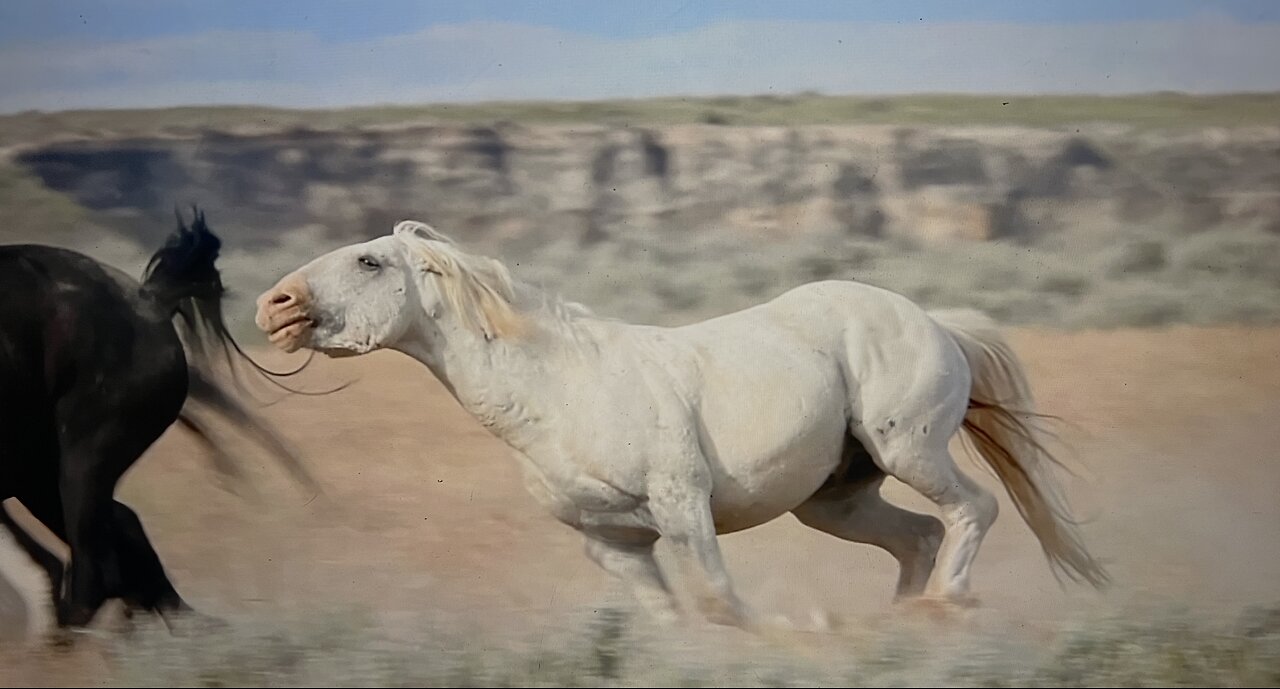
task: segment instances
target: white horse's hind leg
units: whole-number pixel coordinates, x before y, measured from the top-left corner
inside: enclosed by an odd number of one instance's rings
[[[969,593],[971,566],[986,534],[998,515],[998,503],[994,495],[977,484],[957,468],[947,448],[936,441],[922,443],[916,438],[894,441],[904,435],[900,434],[868,444],[872,454],[883,470],[916,490],[939,506],[946,531],[938,554],[934,575],[925,592],[926,596],[966,605],[974,602]],[[942,438],[944,433],[936,433],[935,437]]]
[[[794,510],[793,514],[805,525],[851,542],[873,545],[886,550],[899,564],[900,571],[895,594],[896,599],[912,598],[923,594],[935,565],[935,559],[944,535],[944,525],[934,517],[903,509],[885,500],[879,491],[885,476],[880,476],[819,493]]]
[[[937,464],[946,468],[942,473],[950,473],[949,483],[932,484],[930,496],[940,507],[948,529],[939,553],[936,575],[932,586],[926,590],[926,595],[964,604],[975,602],[970,593],[970,575],[972,564],[985,537],[998,515],[998,503],[994,495],[979,486],[956,468],[948,451],[934,457]]]
[[[949,451],[950,440],[960,431],[969,407],[972,384],[971,372],[963,353],[948,337],[926,322],[903,323],[910,335],[904,335],[901,348],[884,350],[884,356],[871,367],[857,372],[856,379],[862,382],[850,404],[854,412],[850,432],[870,454],[878,468],[909,486],[939,507],[945,533],[925,596],[962,604],[973,602],[970,596],[970,571],[980,546],[998,514],[999,505],[995,497],[959,470]],[[867,365],[862,355],[852,351],[850,361]]]
[[[641,607],[659,624],[666,625],[676,622],[679,618],[674,599],[655,559],[653,543],[632,545],[603,541],[589,536],[586,541],[586,552],[589,558],[611,575],[630,585],[633,593]]]

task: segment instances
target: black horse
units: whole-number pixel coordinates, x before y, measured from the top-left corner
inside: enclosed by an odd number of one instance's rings
[[[213,441],[200,410],[211,411],[252,434],[313,490],[316,486],[283,442],[214,381],[213,366],[220,352],[227,363],[250,361],[227,331],[222,316],[223,285],[216,264],[222,241],[208,229],[203,213],[197,209],[189,229],[179,214],[177,230],[151,259],[140,282],[83,254],[59,248],[33,244],[0,246],[0,501],[13,497],[70,547],[68,566],[28,534],[1,505],[0,520],[49,576],[58,627],[86,626],[108,599],[121,598],[129,612],[140,610],[158,613],[172,631],[173,614],[194,612],[174,589],[135,512],[114,498],[115,486],[128,469],[176,420],[213,450],[220,471],[235,470]],[[254,363],[255,370],[275,377],[294,374],[270,372]]]

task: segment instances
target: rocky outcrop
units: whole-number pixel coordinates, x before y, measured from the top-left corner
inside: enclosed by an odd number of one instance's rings
[[[788,239],[813,235],[852,235],[930,243],[999,239],[1032,242],[1077,229],[1160,223],[1189,232],[1231,222],[1269,223],[1280,232],[1280,130],[1186,132],[1182,134],[1014,129],[906,128],[869,126],[755,127],[692,125],[662,127],[498,126],[439,126],[357,131],[298,131],[245,135],[211,132],[195,137],[67,141],[15,150],[10,155],[50,188],[67,194],[150,246],[166,231],[174,205],[196,202],[215,211],[225,234],[243,247],[274,243],[280,230],[318,226],[336,241],[384,234],[395,219],[423,217],[449,233],[482,245],[512,248],[566,237],[585,244],[617,239],[674,240],[693,232],[721,232],[756,238]]]

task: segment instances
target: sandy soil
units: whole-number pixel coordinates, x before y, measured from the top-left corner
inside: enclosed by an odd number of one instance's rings
[[[180,590],[195,606],[227,617],[360,606],[378,611],[387,625],[440,614],[498,627],[551,625],[557,614],[626,598],[582,554],[579,538],[544,514],[524,491],[504,447],[461,411],[423,367],[397,354],[319,361],[303,381],[310,390],[356,378],[355,385],[331,397],[288,397],[267,408],[330,489],[324,498],[311,501],[257,454],[245,459],[261,482],[258,497],[238,497],[219,490],[205,457],[180,429],[168,433],[125,480],[119,495],[137,509]],[[1090,519],[1085,536],[1112,571],[1117,583],[1108,594],[1057,586],[1031,534],[1001,491],[1002,512],[974,567],[975,592],[991,613],[1018,625],[1047,624],[1088,606],[1115,606],[1144,595],[1230,612],[1247,603],[1280,601],[1280,422],[1280,330],[1174,329],[1162,331],[1094,333],[1014,332],[1014,342],[1027,362],[1043,409],[1072,423],[1062,432],[1085,479],[1070,485],[1079,516]],[[760,528],[721,538],[731,573],[743,597],[761,609],[800,617],[822,607],[853,625],[890,614],[895,565],[884,552],[810,531],[788,516]],[[5,540],[0,543],[0,570],[31,598],[44,584]],[[0,653],[0,680],[59,683],[55,676],[22,674],[22,655]],[[0,588],[0,612],[10,633],[26,624],[11,592]],[[894,499],[925,511],[931,508],[897,484],[888,486]],[[961,455],[962,467],[990,486],[991,478]],[[27,617],[35,629],[48,621],[42,606]],[[261,360],[280,368],[288,358],[258,351]]]

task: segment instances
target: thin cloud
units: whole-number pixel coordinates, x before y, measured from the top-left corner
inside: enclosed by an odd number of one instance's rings
[[[116,43],[47,43],[0,47],[0,111],[234,103],[295,107],[333,107],[381,103],[449,102],[518,99],[581,99],[802,91],[881,94],[922,92],[1053,93],[1117,93],[1173,90],[1197,93],[1280,90],[1280,23],[1244,24],[1228,18],[1205,17],[1186,20],[1054,25],[980,22],[901,24],[734,21],[667,35],[615,40],[547,27],[505,23],[441,25],[397,36],[355,41],[328,41],[300,32],[212,32]]]

